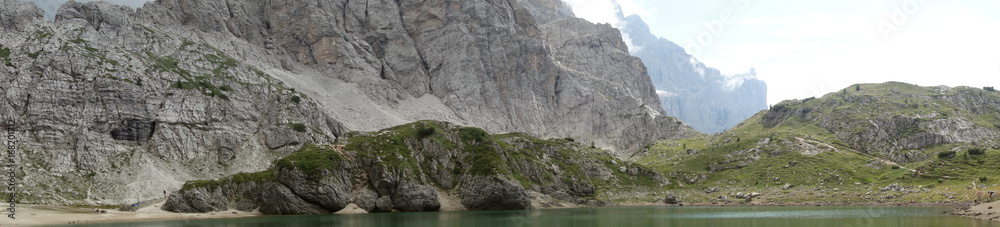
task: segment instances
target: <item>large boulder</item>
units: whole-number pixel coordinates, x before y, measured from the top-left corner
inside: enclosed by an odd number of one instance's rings
[[[260,212],[264,214],[273,215],[288,215],[311,214],[325,214],[333,212],[322,207],[308,202],[294,194],[289,188],[277,183],[265,183],[262,188],[260,200],[261,200]]]
[[[391,197],[394,209],[405,212],[418,211],[436,211],[440,209],[440,203],[438,200],[437,192],[431,187],[424,185],[412,183],[405,183],[400,186]]]
[[[505,210],[530,209],[530,198],[524,188],[516,181],[509,179],[505,176],[497,175],[493,176],[473,175],[466,175],[460,190],[461,202],[465,207],[471,210]]]
[[[276,173],[279,182],[286,186],[297,196],[310,203],[318,205],[327,210],[336,211],[343,209],[350,201],[350,193],[352,186],[350,167],[345,163],[337,163],[342,167],[320,171],[318,176],[308,176],[300,170],[293,168],[278,168]]]
[[[188,213],[199,213],[219,211],[223,211],[228,209],[226,203],[219,196],[213,195],[208,188],[193,188],[188,190],[181,190],[180,192],[171,194],[161,209],[166,211]]]

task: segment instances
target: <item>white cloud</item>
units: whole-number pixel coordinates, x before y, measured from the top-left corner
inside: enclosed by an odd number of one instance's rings
[[[730,34],[700,54],[698,58],[707,65],[718,68],[724,72],[737,72],[748,67],[757,67],[759,78],[769,83],[768,103],[774,104],[786,99],[800,99],[834,92],[856,83],[879,83],[889,81],[897,81],[927,86],[943,85],[952,86],[996,86],[1000,75],[1000,32],[1000,19],[970,5],[942,4],[926,6],[914,14],[885,40],[877,25],[878,21],[892,15],[888,6],[873,13],[844,12],[797,14],[774,17],[747,18],[738,22]]]
[[[582,18],[594,23],[606,23],[616,27],[617,27],[625,23],[617,15],[615,4],[616,4],[614,0],[562,0],[570,6],[577,17]]]
[[[656,94],[660,97],[673,97],[677,96],[677,94],[666,91],[660,90],[656,90]]]
[[[630,0],[623,0],[619,1],[613,0],[563,0],[563,2],[569,5],[577,17],[587,20],[593,23],[599,23],[608,24],[615,28],[623,28],[627,23],[620,17],[619,13],[626,15],[637,14],[641,13],[644,14],[648,11],[644,11],[640,5]],[[627,34],[622,33],[622,39],[629,48],[629,52],[634,52],[643,48],[635,45]]]

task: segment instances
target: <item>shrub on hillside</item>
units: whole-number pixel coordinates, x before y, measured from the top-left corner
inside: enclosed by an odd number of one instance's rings
[[[985,149],[981,148],[971,148],[967,150],[967,151],[969,155],[981,155],[985,154]]]
[[[432,127],[428,127],[425,125],[420,125],[417,131],[419,137],[421,138],[425,138],[432,135],[436,133],[436,129]]]
[[[307,130],[307,128],[304,124],[300,123],[291,123],[293,124],[289,124],[289,128],[290,127],[294,130],[298,132],[306,132]]]

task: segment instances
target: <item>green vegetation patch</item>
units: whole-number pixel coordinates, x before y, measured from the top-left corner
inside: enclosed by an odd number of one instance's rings
[[[26,37],[26,41],[30,41],[39,40],[50,38],[54,35],[52,31],[47,29],[41,29],[34,32],[28,36]]]
[[[479,128],[469,127],[458,128],[458,133],[461,139],[465,141],[472,142],[480,143],[485,142],[489,139],[489,134],[483,130]]]
[[[400,169],[415,172],[419,171],[418,162],[413,156],[413,152],[405,143],[405,139],[415,137],[415,130],[411,128],[412,124],[398,126],[375,135],[361,136],[354,136],[349,138],[349,142],[344,149],[358,151],[358,157],[367,160],[381,160],[381,164],[391,169]]]
[[[278,160],[275,164],[277,168],[294,168],[302,172],[308,176],[319,176],[323,171],[332,169],[341,165],[346,159],[338,152],[327,146],[320,146],[312,144],[307,144],[296,152],[288,156]]]
[[[2,45],[0,45],[0,60],[3,60],[4,64],[11,67],[15,67],[14,66],[11,61],[10,57],[11,51],[11,49],[6,47]]]
[[[275,181],[276,179],[275,174],[273,170],[264,171],[252,173],[240,173],[234,174],[231,178],[234,183],[258,182]]]
[[[292,123],[287,125],[289,126],[289,127],[298,132],[306,132],[308,127],[301,123]]]
[[[151,69],[162,72],[171,72],[176,74],[186,79],[192,77],[191,73],[188,71],[179,67],[179,61],[177,58],[170,56],[162,57],[154,55],[152,52],[146,51],[147,57],[152,60],[151,64],[149,66]]]
[[[40,56],[40,55],[44,53],[44,51],[40,50],[36,52],[29,52],[27,55],[30,57],[34,59],[38,59],[36,58]]]
[[[472,164],[468,168],[468,173],[474,175],[511,175],[510,171],[506,166],[504,160],[495,148],[488,145],[480,144],[482,145],[467,145],[463,151],[467,154],[466,158],[468,163]]]

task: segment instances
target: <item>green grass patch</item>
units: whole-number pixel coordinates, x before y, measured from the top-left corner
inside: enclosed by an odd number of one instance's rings
[[[458,134],[462,140],[466,141],[475,142],[485,142],[489,139],[489,134],[483,130],[479,128],[469,127],[458,128]]]
[[[3,60],[3,63],[8,66],[13,67],[15,67],[14,66],[11,61],[10,57],[11,51],[11,49],[6,47],[2,45],[0,45],[0,60]]]
[[[275,181],[276,179],[275,175],[273,170],[264,171],[252,173],[240,173],[234,174],[231,178],[234,183],[258,182]]]
[[[49,30],[45,29],[41,29],[32,33],[28,36],[26,37],[26,41],[30,41],[39,40],[45,39],[53,37],[54,34]]]
[[[463,152],[467,153],[467,162],[472,164],[467,168],[468,173],[474,175],[510,175],[510,171],[506,166],[505,162],[496,149],[488,145],[468,145],[467,144]]]
[[[293,168],[303,172],[306,176],[319,176],[323,171],[332,169],[341,165],[346,159],[338,152],[328,147],[315,145],[311,144],[307,144],[294,153],[288,156],[278,160],[275,164],[277,168]]]
[[[44,53],[45,52],[41,50],[36,52],[31,52],[27,53],[28,56],[34,59],[38,59],[36,58],[40,56],[40,55]]]
[[[287,125],[289,126],[289,127],[298,132],[303,133],[307,131],[307,126],[301,123],[292,123]]]

